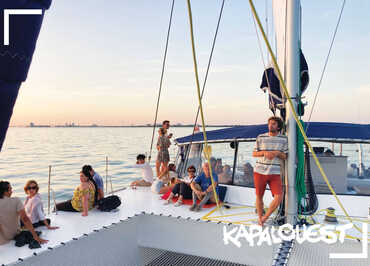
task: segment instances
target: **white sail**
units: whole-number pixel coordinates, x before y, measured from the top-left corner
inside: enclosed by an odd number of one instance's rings
[[[301,15],[300,0],[273,0],[272,4],[275,30],[277,55],[277,62],[290,95],[293,96],[297,95],[299,91],[300,67],[299,53],[300,45],[300,27]],[[296,224],[297,206],[297,198],[295,185],[297,164],[296,159],[296,123],[291,108],[287,108],[286,122],[287,128],[287,134],[289,141],[289,155],[286,163],[285,176],[286,195],[285,196],[285,214],[288,223],[292,224]],[[293,100],[294,109],[296,109],[296,102]],[[280,86],[281,90],[284,86]]]
[[[283,76],[284,80],[286,80],[286,58],[287,52],[286,48],[286,44],[287,12],[287,0],[272,0],[272,4],[273,16],[275,35],[276,45],[276,51],[277,61],[280,69]],[[301,9],[300,7],[299,16],[299,24],[301,24]],[[301,25],[299,25],[299,29],[301,29]],[[299,35],[299,43],[300,41],[300,33]],[[282,94],[283,96],[283,91]]]

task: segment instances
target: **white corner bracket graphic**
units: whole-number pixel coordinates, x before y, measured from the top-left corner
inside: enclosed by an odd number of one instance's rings
[[[9,45],[9,19],[10,15],[42,15],[42,9],[4,9],[4,45],[7,46]]]
[[[368,257],[368,227],[367,223],[363,223],[362,230],[363,235],[362,238],[362,252],[360,253],[330,253],[329,256],[330,259],[367,259]]]

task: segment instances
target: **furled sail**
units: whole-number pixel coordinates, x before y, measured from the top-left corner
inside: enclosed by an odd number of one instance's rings
[[[260,87],[264,92],[268,91],[269,95],[269,107],[275,115],[275,109],[285,110],[284,104],[283,93],[278,76],[273,66],[270,64],[264,71],[262,77],[262,81]],[[300,69],[301,73],[300,88],[301,96],[307,88],[309,81],[308,66],[305,58],[301,50],[300,53]],[[280,70],[282,70],[279,65]]]
[[[21,83],[25,81],[30,67],[33,55],[43,19],[44,11],[50,7],[52,0],[0,0],[0,11],[1,17],[4,13],[4,9],[43,9],[43,15],[14,15],[10,16],[9,39],[9,45],[5,46],[3,38],[4,34],[4,18],[0,17],[0,94],[0,152],[2,147],[10,121]]]
[[[276,56],[278,65],[284,80],[286,76],[286,66],[285,62],[286,54],[286,10],[287,6],[286,4],[286,0],[272,0],[273,13],[276,44]],[[276,69],[274,69],[273,64],[269,64],[263,72],[262,81],[260,88],[264,91],[268,91],[269,95],[269,107],[275,115],[276,108],[282,110],[282,115],[284,118],[285,110],[284,104],[285,102],[283,95],[283,93],[277,73]],[[300,61],[301,79],[300,86],[301,90],[301,94],[305,91],[308,85],[309,79],[308,70],[308,66],[305,57],[300,49]]]

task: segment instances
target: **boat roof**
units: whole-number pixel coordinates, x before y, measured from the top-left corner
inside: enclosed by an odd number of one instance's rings
[[[370,124],[337,123],[331,122],[312,122],[308,123],[305,123],[304,128],[308,129],[306,133],[309,139],[315,141],[349,143],[370,143]],[[254,141],[258,135],[268,131],[267,124],[261,124],[255,125],[236,126],[222,129],[207,131],[207,139],[210,143],[234,141]],[[196,134],[175,139],[178,145],[184,145],[190,143],[204,143],[203,133],[201,132]]]

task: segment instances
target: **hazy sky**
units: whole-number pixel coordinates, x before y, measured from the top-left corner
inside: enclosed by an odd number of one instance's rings
[[[95,123],[108,125],[153,123],[171,0],[137,0],[115,1],[87,0],[55,0],[47,13],[27,82],[22,86],[12,120],[12,125],[23,125],[31,122],[57,124],[72,122],[83,124]],[[248,0],[227,0],[204,99],[206,122],[210,124],[244,124],[264,122],[269,115],[266,96],[259,89],[263,68]],[[369,17],[370,1],[366,0],[347,1],[347,3],[313,116],[313,121],[335,121],[369,123],[370,111],[368,102],[370,98],[370,21]],[[194,79],[186,4],[186,0],[176,0],[159,116],[159,120],[168,119],[173,122],[192,123],[197,107],[196,89]],[[309,104],[307,114],[311,108],[321,72],[343,0],[312,1],[302,0],[303,18],[303,32],[302,47],[309,65],[311,81],[305,95]],[[203,78],[222,0],[192,0],[195,32],[201,82]],[[265,19],[265,1],[256,1],[259,14]]]

